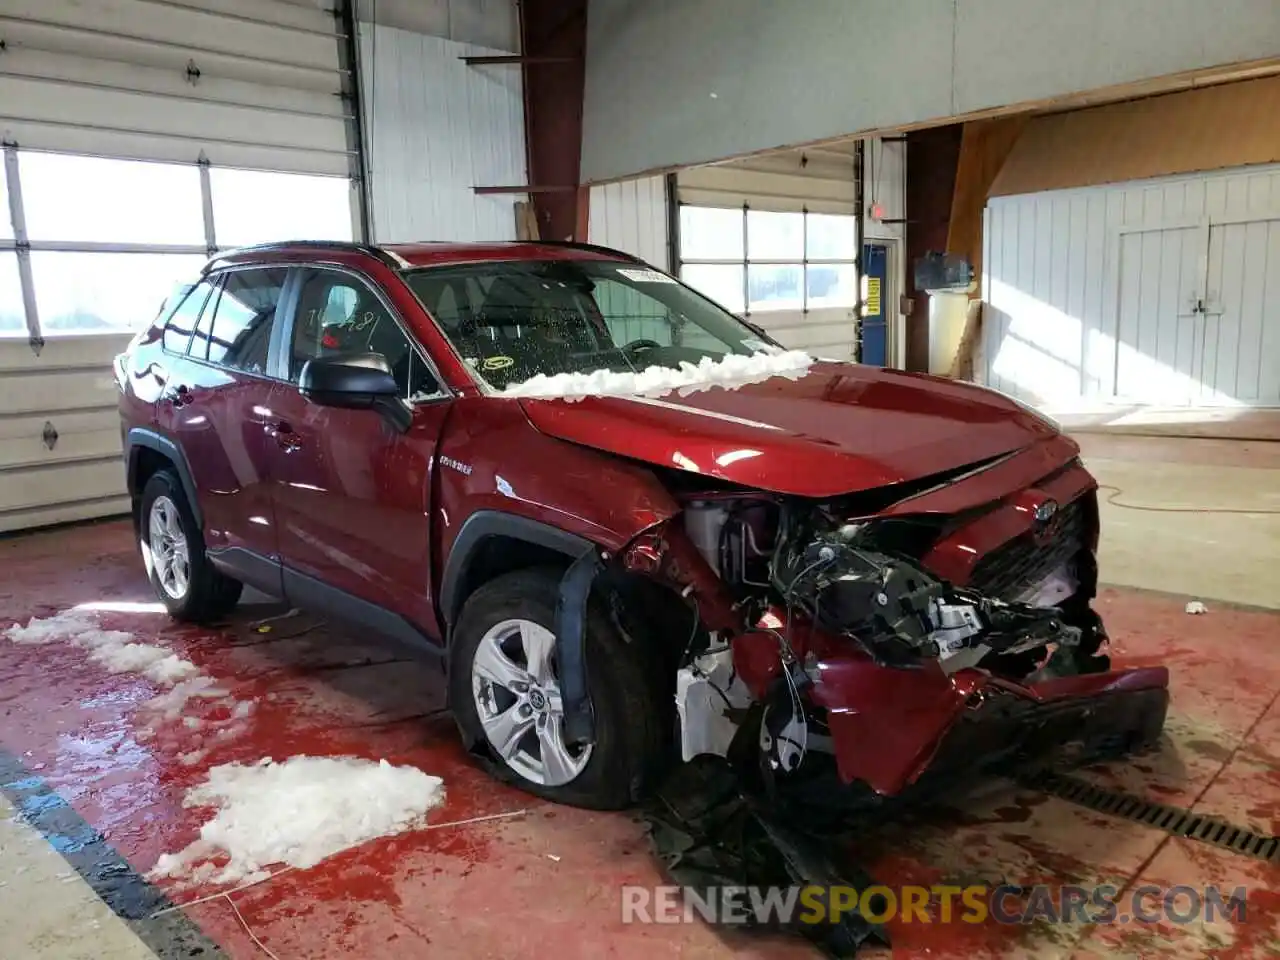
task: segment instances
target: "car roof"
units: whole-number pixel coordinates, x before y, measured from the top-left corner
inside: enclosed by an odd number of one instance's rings
[[[356,264],[363,258],[373,257],[398,270],[439,265],[530,260],[611,260],[639,262],[638,258],[624,252],[592,244],[554,241],[458,242],[424,242],[377,245],[321,241],[285,241],[223,251],[210,260],[205,269],[235,264],[312,261],[319,260]]]

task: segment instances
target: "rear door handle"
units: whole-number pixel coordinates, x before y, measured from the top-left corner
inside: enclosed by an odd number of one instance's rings
[[[298,436],[288,421],[281,420],[268,424],[267,431],[275,440],[277,444],[282,450],[289,451],[297,449],[300,445]]]

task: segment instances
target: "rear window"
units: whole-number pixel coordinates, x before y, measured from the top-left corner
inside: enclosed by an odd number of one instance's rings
[[[178,304],[169,317],[163,335],[163,348],[167,351],[180,354],[186,353],[193,332],[203,309],[215,284],[213,279],[205,279],[194,285],[187,285],[172,296],[170,301]],[[167,304],[162,310],[167,310],[170,306]]]

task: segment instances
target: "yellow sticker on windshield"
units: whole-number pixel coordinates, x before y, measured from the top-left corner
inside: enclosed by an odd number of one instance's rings
[[[503,355],[487,357],[483,360],[481,366],[484,371],[499,371],[513,366],[515,362],[513,358]]]

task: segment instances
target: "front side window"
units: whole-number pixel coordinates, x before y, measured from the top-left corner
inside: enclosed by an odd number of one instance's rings
[[[401,389],[403,398],[412,402],[439,396],[441,391],[434,374],[382,301],[366,283],[348,274],[324,270],[312,270],[305,276],[300,290],[292,337],[290,370],[291,378],[296,382],[305,363],[312,359],[355,353],[377,353],[385,358]]]
[[[735,355],[749,355],[766,347],[757,334],[723,310],[666,275],[640,264],[584,260],[576,261],[518,261],[423,268],[405,272],[406,282],[442,329],[459,355],[482,381],[499,390],[542,374],[549,376],[597,371],[637,372],[653,366],[672,367]]]
[[[192,340],[190,355],[225,367],[265,376],[268,368],[268,351],[272,327],[287,275],[286,268],[255,268],[227,272],[213,305],[206,310]]]

